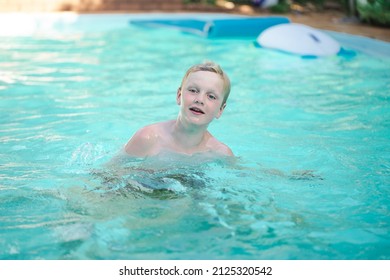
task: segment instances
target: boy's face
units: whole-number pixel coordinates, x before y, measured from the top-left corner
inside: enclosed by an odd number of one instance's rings
[[[178,89],[177,96],[177,104],[180,105],[180,114],[189,121],[201,125],[207,125],[215,118],[219,118],[224,110],[225,104],[221,106],[224,98],[223,87],[224,86],[222,78],[218,74],[207,71],[197,71],[190,74],[184,82],[181,88]]]

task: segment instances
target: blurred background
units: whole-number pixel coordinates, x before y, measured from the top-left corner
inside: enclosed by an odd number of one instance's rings
[[[89,13],[116,13],[139,12],[213,12],[234,13],[257,16],[274,14],[288,16],[292,22],[306,24],[313,27],[365,36],[390,42],[390,0],[227,0],[121,0],[0,0],[0,13],[25,12],[66,12]]]

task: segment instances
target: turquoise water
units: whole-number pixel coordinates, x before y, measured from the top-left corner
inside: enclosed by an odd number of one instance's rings
[[[174,31],[134,27],[126,24],[128,16],[83,16],[75,21],[53,25],[49,31],[0,38],[0,259],[390,259],[389,205],[390,167],[389,134],[390,58],[366,53],[348,46],[356,56],[309,59],[257,48],[250,39],[207,39]],[[211,161],[178,157],[165,160],[122,160],[113,165],[108,163],[138,128],[149,123],[175,118],[178,110],[175,100],[176,90],[186,69],[191,65],[207,59],[215,60],[221,64],[232,80],[232,92],[223,116],[210,126],[210,132],[230,146],[237,157],[237,162]]]

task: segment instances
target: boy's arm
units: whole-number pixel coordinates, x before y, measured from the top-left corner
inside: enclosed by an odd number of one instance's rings
[[[124,148],[125,151],[128,155],[136,157],[142,157],[149,156],[153,154],[153,148],[155,147],[156,141],[156,136],[151,127],[144,127],[137,131],[131,138],[127,143]]]

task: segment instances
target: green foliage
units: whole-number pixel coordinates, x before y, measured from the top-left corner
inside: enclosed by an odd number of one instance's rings
[[[357,8],[360,17],[362,21],[367,22],[371,24],[375,24],[390,27],[390,1],[388,0],[368,0],[366,4],[358,3]]]
[[[277,4],[273,6],[269,7],[270,12],[279,14],[288,13],[290,10],[290,6],[287,0],[279,0],[278,4]]]

